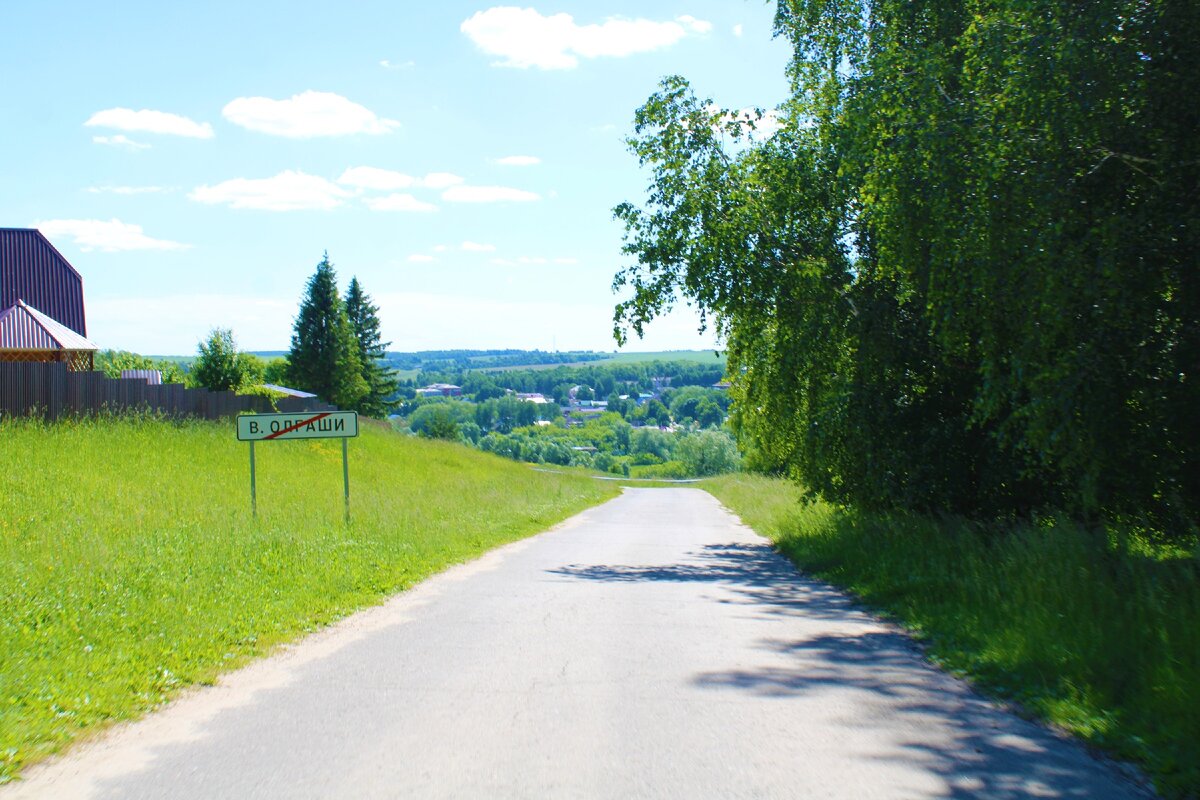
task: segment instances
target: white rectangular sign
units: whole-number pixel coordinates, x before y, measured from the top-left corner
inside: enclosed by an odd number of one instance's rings
[[[237,440],[242,441],[256,441],[331,438],[352,438],[358,435],[357,413],[352,411],[332,411],[327,412],[272,413],[262,414],[246,414],[237,416]]]

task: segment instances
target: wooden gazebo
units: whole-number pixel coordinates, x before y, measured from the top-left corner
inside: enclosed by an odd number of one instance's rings
[[[86,338],[27,304],[18,298],[16,303],[0,312],[0,362],[65,362],[70,371],[85,371],[94,369],[94,355],[99,347]]]

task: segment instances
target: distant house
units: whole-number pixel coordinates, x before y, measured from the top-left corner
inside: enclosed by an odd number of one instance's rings
[[[65,362],[70,370],[91,370],[94,365],[94,354],[98,347],[87,338],[82,281],[82,277],[37,229],[0,228],[0,361],[19,362]]]
[[[423,397],[432,397],[436,396],[449,397],[457,397],[462,395],[462,391],[461,387],[455,385],[442,383],[435,383],[416,390],[416,394]]]
[[[711,388],[717,390],[723,391],[727,390],[731,387],[731,383],[727,381],[720,381],[713,384]]]
[[[538,404],[547,404],[550,402],[542,393],[519,393],[515,393],[515,399],[523,401]]]

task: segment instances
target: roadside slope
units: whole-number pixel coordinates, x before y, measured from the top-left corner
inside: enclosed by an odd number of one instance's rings
[[[0,609],[0,783],[10,779],[25,765],[98,728],[140,715],[193,684],[211,682],[215,676],[287,641],[500,544],[530,535],[616,493],[616,488],[584,477],[533,473],[524,466],[459,446],[398,436],[381,426],[365,425],[361,437],[349,442],[352,524],[343,525],[340,445],[337,441],[275,442],[257,447],[259,520],[250,516],[247,445],[235,441],[232,423],[171,422],[133,418],[50,425],[13,421],[0,423],[0,476]]]

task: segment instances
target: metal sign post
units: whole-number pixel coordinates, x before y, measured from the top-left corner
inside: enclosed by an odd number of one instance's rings
[[[250,483],[252,507],[252,513],[255,519],[257,518],[256,487],[255,460],[255,453],[254,440],[249,441],[250,461]]]
[[[263,414],[245,414],[237,416],[237,440],[250,442],[250,490],[253,516],[257,517],[255,446],[256,441],[279,441],[283,440],[340,438],[342,442],[345,518],[347,525],[350,519],[350,500],[347,440],[358,436],[358,417],[356,412],[349,411],[277,413]]]
[[[347,449],[348,450],[347,439],[343,438],[342,443],[343,468],[344,486],[345,512],[345,520],[348,525],[350,518],[350,496]]]

